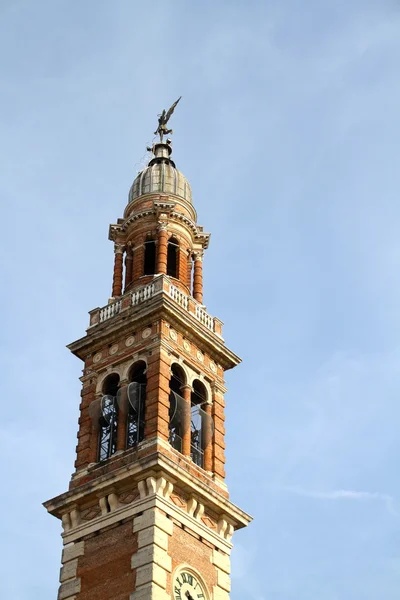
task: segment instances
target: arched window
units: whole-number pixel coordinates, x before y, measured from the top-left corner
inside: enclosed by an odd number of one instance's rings
[[[213,430],[211,417],[206,414],[204,407],[207,401],[207,391],[203,383],[198,380],[194,380],[192,385],[191,400],[191,457],[194,463],[201,467],[204,467],[204,453],[205,449],[211,440]]]
[[[100,422],[99,447],[98,456],[100,461],[107,459],[116,452],[118,409],[116,398],[119,384],[119,374],[110,374],[105,380],[103,384],[103,394],[100,403]]]
[[[167,251],[167,275],[168,275],[174,278],[179,278],[179,243],[177,239],[172,237],[168,242]]]
[[[170,420],[169,425],[169,440],[172,447],[182,453],[182,446],[184,422],[183,414],[186,403],[182,396],[181,388],[186,382],[185,374],[182,368],[177,364],[173,364],[171,368],[170,391],[169,400],[170,398],[170,405],[169,416]]]
[[[129,375],[129,379],[130,383],[127,390],[128,409],[127,420],[127,429],[126,448],[134,447],[143,440],[144,436],[145,418],[145,404],[147,379],[146,374],[147,364],[143,361],[139,361],[132,366]]]
[[[144,243],[144,275],[151,275],[155,274],[156,266],[156,244],[154,240],[149,240]]]

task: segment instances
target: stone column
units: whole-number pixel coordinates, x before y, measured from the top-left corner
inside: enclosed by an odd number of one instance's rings
[[[123,266],[123,258],[124,246],[116,243],[114,246],[115,259],[114,263],[113,284],[112,293],[112,297],[118,297],[122,295]]]
[[[183,435],[182,442],[182,454],[185,456],[190,457],[191,453],[191,397],[192,387],[186,384],[181,387],[182,395],[184,400],[186,404],[182,422]]]
[[[212,463],[213,459],[212,454],[212,442],[213,438],[212,417],[212,407],[211,403],[207,403],[204,407],[205,413],[207,414],[206,425],[206,430],[204,436],[205,441],[204,452],[204,469],[209,472],[213,471],[212,470]]]
[[[129,244],[126,249],[125,264],[125,291],[132,281],[133,267],[133,253],[132,248]]]
[[[118,406],[117,438],[116,445],[116,451],[122,451],[126,449],[127,425],[127,418],[129,407],[128,408],[127,387],[127,383],[126,381],[120,384],[121,391]]]
[[[201,305],[203,302],[203,286],[202,265],[202,261],[203,255],[200,251],[194,254],[194,266],[193,289],[193,296]]]
[[[163,222],[159,222],[158,231],[158,244],[157,253],[156,274],[167,274],[167,252],[168,240],[167,223]]]

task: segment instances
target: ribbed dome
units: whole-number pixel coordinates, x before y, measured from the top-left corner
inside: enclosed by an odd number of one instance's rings
[[[129,203],[133,201],[140,196],[151,193],[160,193],[173,194],[182,197],[188,202],[192,202],[191,193],[191,189],[189,183],[183,174],[173,166],[172,161],[168,163],[163,162],[151,164],[139,172],[133,183],[129,193]]]
[[[170,157],[172,150],[170,140],[162,142],[155,143],[151,149],[154,155],[146,168],[139,172],[133,183],[129,193],[129,203],[135,200],[142,195],[152,193],[160,193],[173,194],[182,198],[191,203],[192,202],[190,185],[182,173],[176,169],[175,164]]]

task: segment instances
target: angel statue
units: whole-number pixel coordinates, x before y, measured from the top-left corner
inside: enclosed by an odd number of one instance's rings
[[[180,96],[177,101],[174,102],[168,111],[164,109],[160,115],[158,115],[158,127],[154,134],[160,136],[160,142],[162,142],[164,135],[172,134],[173,130],[166,127],[167,124],[174,111],[174,110],[181,98]]]

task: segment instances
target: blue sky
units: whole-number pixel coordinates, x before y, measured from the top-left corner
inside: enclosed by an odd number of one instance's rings
[[[400,361],[399,204],[400,15],[398,2],[387,0],[296,0],[170,2],[25,0],[0,1],[0,198],[2,215],[0,311],[3,316],[0,357],[4,369],[0,439],[2,462],[0,588],[3,598],[50,600],[56,597],[61,544],[59,523],[45,512],[40,503],[66,489],[73,468],[79,401],[81,365],[64,347],[83,334],[88,323],[87,310],[106,304],[111,288],[113,249],[107,239],[108,225],[122,215],[129,190],[156,125],[156,115],[180,95],[184,96],[173,118],[175,161],[191,182],[200,223],[213,235],[204,263],[207,310],[225,321],[225,340],[244,362],[227,376],[227,471],[232,500],[254,516],[254,523],[234,537],[232,600],[355,600],[398,600],[400,585],[400,486],[398,474]]]

